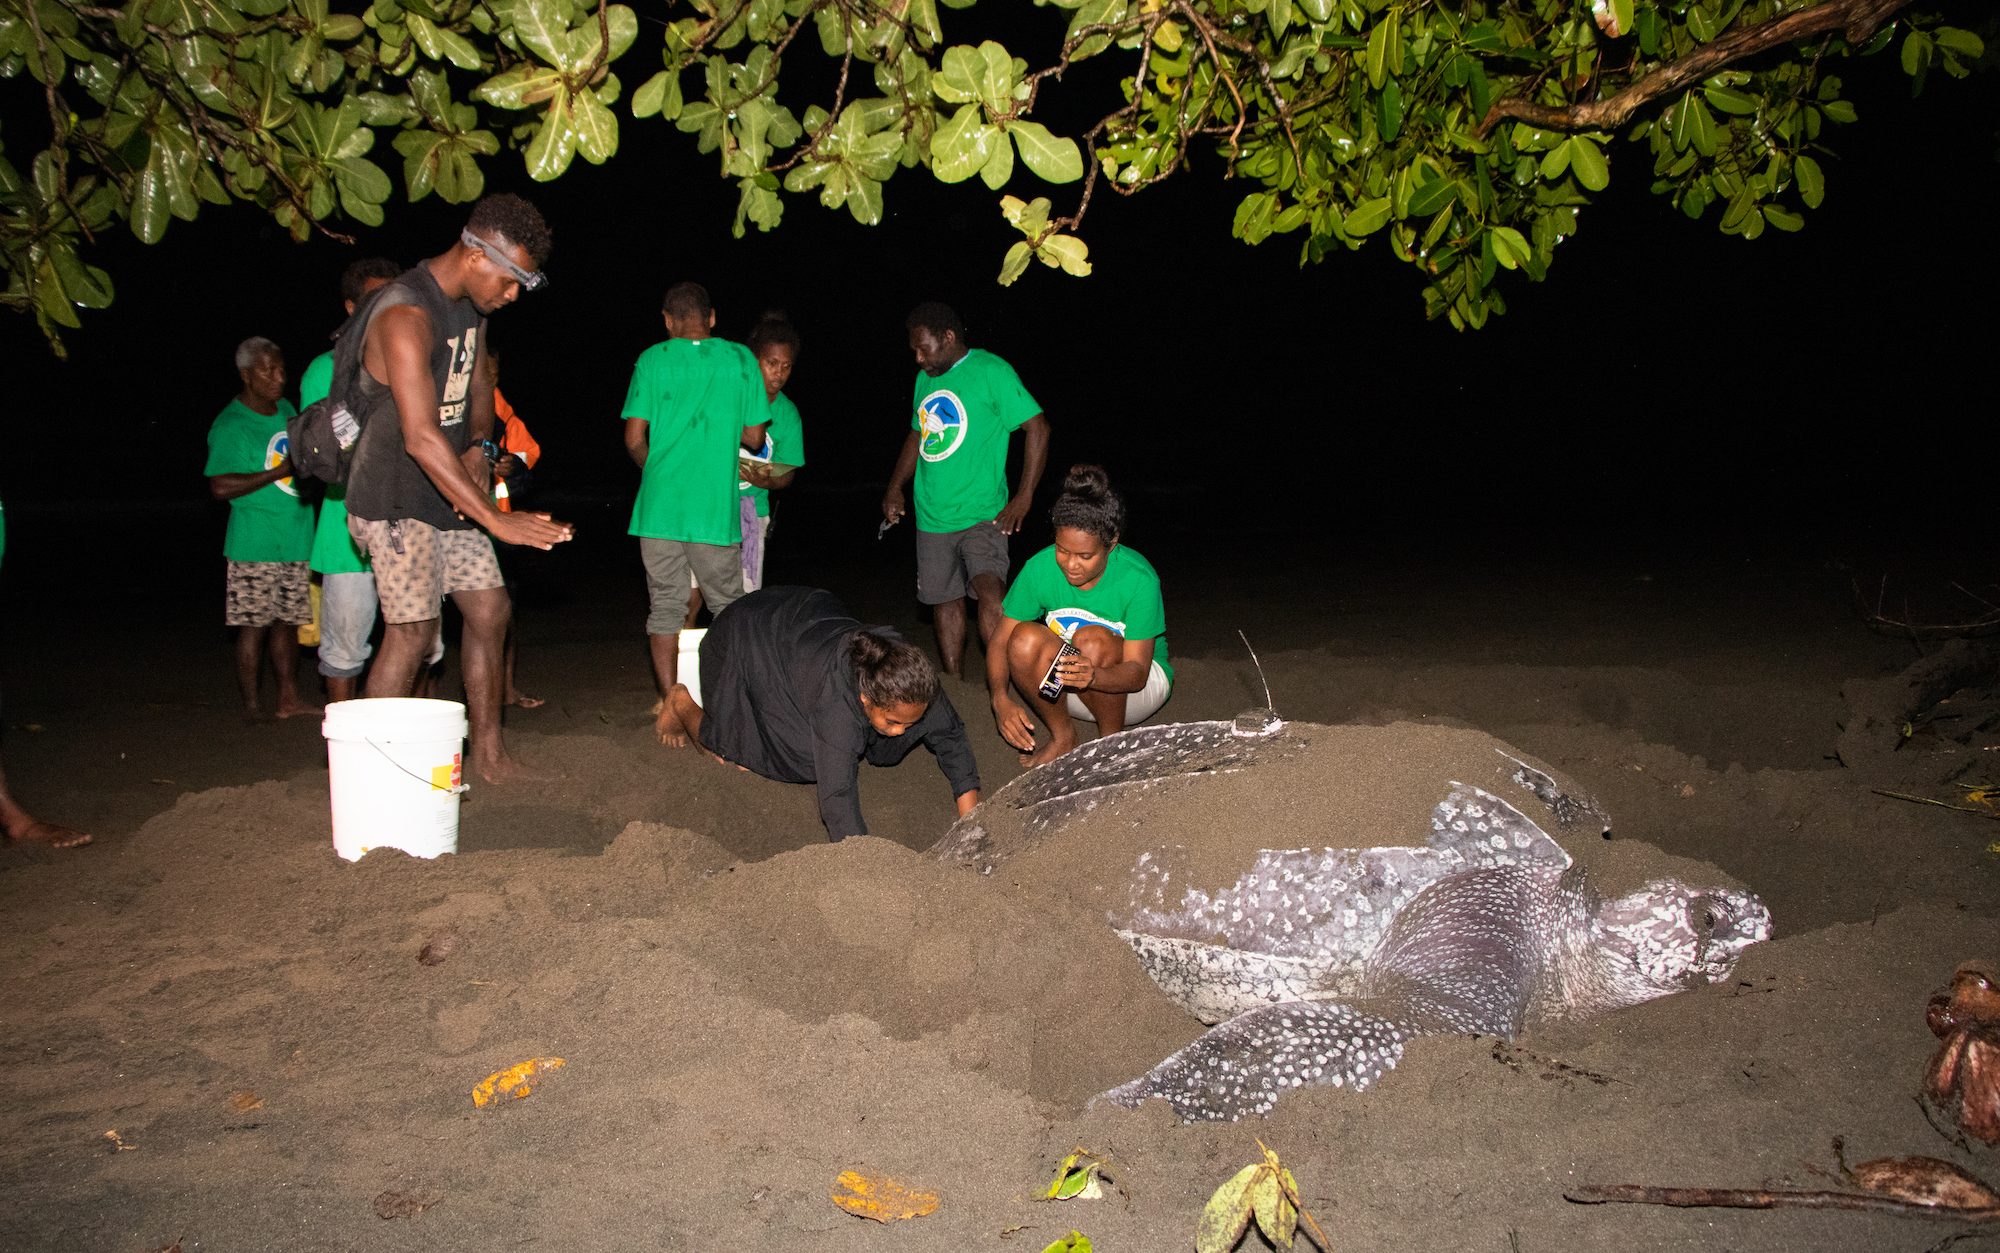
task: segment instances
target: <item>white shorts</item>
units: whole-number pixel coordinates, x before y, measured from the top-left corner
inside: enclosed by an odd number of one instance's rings
[[[1126,711],[1125,726],[1129,728],[1139,725],[1159,710],[1171,695],[1171,681],[1156,660],[1149,663],[1150,667],[1146,682],[1140,690],[1126,694]],[[1094,717],[1078,696],[1073,692],[1066,696],[1066,708],[1073,717],[1094,723]]]

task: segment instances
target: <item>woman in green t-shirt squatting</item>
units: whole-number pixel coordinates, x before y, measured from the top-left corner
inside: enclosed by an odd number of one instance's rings
[[[1124,506],[1099,465],[1072,466],[1051,514],[1055,543],[1026,561],[1003,599],[1003,620],[987,653],[987,683],[1000,736],[1021,752],[1023,765],[1041,765],[1078,746],[1074,717],[1094,722],[1101,737],[1136,725],[1158,711],[1171,694],[1173,674],[1168,655],[1160,578],[1146,558],[1120,543],[1125,518]],[[1031,710],[1049,730],[1049,742],[1038,746]],[[1060,693],[1045,696],[1059,681]]]

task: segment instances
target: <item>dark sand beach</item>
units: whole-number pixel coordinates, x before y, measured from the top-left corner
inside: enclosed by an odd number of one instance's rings
[[[0,940],[10,974],[0,1028],[2,1244],[20,1250],[368,1249],[1035,1250],[1076,1228],[1109,1252],[1186,1249],[1208,1194],[1269,1144],[1338,1249],[1926,1249],[1955,1228],[1879,1215],[1577,1206],[1563,1192],[1590,1183],[1827,1186],[1836,1135],[1852,1159],[1926,1153],[1996,1173],[1941,1140],[1912,1099],[1931,1048],[1924,999],[1965,958],[2000,953],[2000,830],[1982,818],[1886,799],[1834,756],[1848,681],[1896,674],[1917,653],[1860,621],[1842,554],[1805,544],[1460,541],[1259,541],[1253,555],[1193,537],[1141,544],[1164,574],[1179,682],[1165,719],[1224,718],[1265,701],[1237,630],[1250,634],[1277,708],[1303,739],[1258,800],[1191,782],[1121,835],[1083,826],[984,876],[924,856],[951,815],[945,785],[926,754],[863,778],[873,837],[828,846],[807,789],[773,784],[651,742],[636,566],[608,523],[589,544],[524,563],[522,685],[550,703],[508,719],[516,752],[560,777],[543,786],[471,789],[457,855],[429,863],[382,851],[350,866],[331,853],[325,756],[316,718],[247,725],[235,710],[208,564],[166,551],[137,615],[104,589],[73,618],[8,616],[7,770],[35,809],[99,833],[80,853],[8,850],[0,864]],[[1155,990],[1105,923],[1134,847],[1183,842],[1227,865],[1237,850],[1419,839],[1450,778],[1490,771],[1500,745],[1534,756],[1604,804],[1614,833],[1575,850],[1607,884],[1668,872],[1749,886],[1769,903],[1777,929],[1725,983],[1519,1039],[1425,1038],[1370,1092],[1303,1089],[1261,1121],[1181,1127],[1166,1106],[1084,1109],[1090,1094],[1142,1072],[1202,1029]],[[909,596],[907,536],[868,549],[867,500],[807,496],[773,548],[773,578],[837,586],[858,614],[930,639]],[[1923,734],[1892,763],[1907,788],[1939,796],[1995,774],[1992,737]],[[941,1196],[935,1214],[885,1227],[841,1213],[827,1195],[845,1169],[884,1173]],[[1054,1205],[1036,1200],[1063,1154],[1081,1145],[1110,1160],[1106,1196]],[[476,1110],[471,1089],[492,1071],[547,1055],[566,1060],[529,1099]],[[974,687],[952,681],[991,791],[1019,772]],[[14,511],[12,603],[50,584],[53,562],[30,556],[56,515]]]

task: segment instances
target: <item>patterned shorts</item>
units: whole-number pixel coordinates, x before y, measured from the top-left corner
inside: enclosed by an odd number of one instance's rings
[[[353,539],[370,554],[384,622],[401,624],[438,618],[443,597],[458,592],[501,588],[504,584],[492,542],[483,531],[472,529],[440,530],[414,519],[366,520],[349,515],[349,531]]]
[[[267,626],[277,622],[300,626],[312,620],[309,592],[310,578],[306,562],[245,562],[227,561],[225,623],[229,626]]]

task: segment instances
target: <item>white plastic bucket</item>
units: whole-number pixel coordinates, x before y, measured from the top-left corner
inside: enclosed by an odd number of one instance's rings
[[[425,859],[456,852],[463,778],[462,751],[468,727],[464,705],[451,701],[403,698],[375,698],[334,702],[325,708],[322,730],[328,749],[334,851],[345,860],[356,861],[372,849],[388,847]]]
[[[677,681],[686,687],[697,706],[703,704],[700,673],[699,650],[708,628],[689,629],[679,632],[677,671]]]

